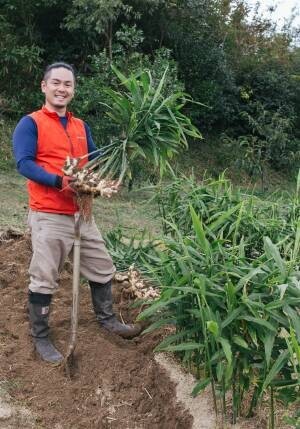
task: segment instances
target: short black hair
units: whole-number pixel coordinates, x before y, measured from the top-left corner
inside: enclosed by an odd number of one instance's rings
[[[69,64],[64,62],[56,62],[51,64],[46,67],[43,76],[43,80],[46,81],[49,77],[50,73],[52,69],[63,68],[64,68],[72,72],[74,79],[74,83],[76,80],[75,71],[73,67]]]

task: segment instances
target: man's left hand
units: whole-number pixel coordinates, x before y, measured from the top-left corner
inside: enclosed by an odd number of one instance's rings
[[[57,188],[61,190],[69,190],[74,191],[73,187],[72,189],[72,185],[76,180],[76,178],[72,176],[69,176],[65,175],[63,176],[56,176],[58,177],[57,182]]]

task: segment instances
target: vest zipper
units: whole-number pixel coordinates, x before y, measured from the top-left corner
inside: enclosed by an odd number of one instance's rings
[[[68,121],[66,125],[66,129],[60,121],[59,122],[63,129],[69,141],[70,145],[70,149],[72,157],[74,157],[74,147],[70,136],[67,130],[68,123]]]
[[[74,157],[74,147],[70,136],[68,132],[67,131],[66,129],[65,132],[67,136],[70,143],[70,146],[72,157]]]

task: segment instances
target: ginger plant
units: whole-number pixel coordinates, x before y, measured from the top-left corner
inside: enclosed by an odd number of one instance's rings
[[[111,104],[106,106],[108,110],[107,114],[119,129],[118,135],[113,137],[110,143],[100,149],[96,157],[80,168],[80,162],[89,155],[74,159],[68,158],[63,169],[64,174],[73,176],[75,180],[72,186],[76,191],[80,207],[86,218],[90,218],[91,212],[92,198],[98,196],[110,196],[115,193],[120,185],[126,178],[132,180],[133,165],[139,159],[156,171],[162,176],[166,169],[171,168],[169,161],[182,150],[188,148],[188,137],[195,139],[202,139],[201,134],[191,121],[181,110],[187,102],[193,100],[185,93],[180,91],[167,97],[163,96],[162,90],[166,79],[167,69],[156,87],[149,71],[143,71],[135,75],[131,75],[127,78],[122,73],[112,66],[124,90],[117,91],[112,89],[106,89],[111,99]]]

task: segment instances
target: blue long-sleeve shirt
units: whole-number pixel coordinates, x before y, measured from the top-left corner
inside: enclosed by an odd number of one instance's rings
[[[57,186],[58,175],[52,173],[48,173],[44,168],[40,166],[35,162],[37,150],[37,145],[38,133],[35,121],[29,116],[24,116],[19,122],[16,127],[13,134],[13,150],[17,166],[18,172],[22,175],[29,179],[46,186]],[[94,143],[89,126],[85,123],[84,123],[87,139],[88,153],[95,151],[97,148]],[[67,125],[67,117],[59,117],[60,121],[65,129]],[[90,155],[88,159],[92,159],[100,153]]]

